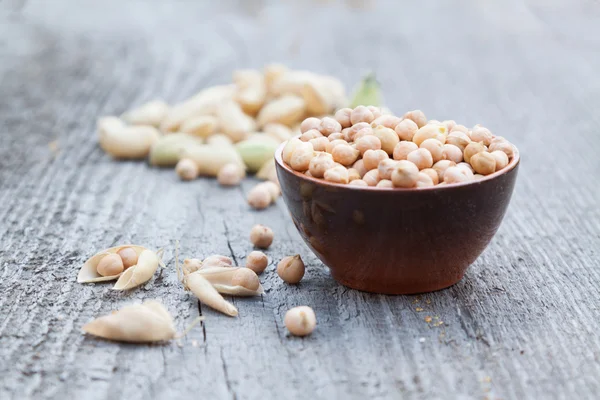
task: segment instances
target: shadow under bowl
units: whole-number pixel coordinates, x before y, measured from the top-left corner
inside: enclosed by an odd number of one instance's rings
[[[296,227],[306,243],[329,269],[334,279],[353,289],[382,294],[411,294],[435,291],[451,286],[460,281],[468,268],[484,250],[498,229],[507,209],[515,184],[520,158],[516,147],[514,156],[505,168],[477,181],[428,188],[394,189],[348,186],[310,177],[291,169],[282,160],[283,143],[275,153],[276,167],[283,197]]]

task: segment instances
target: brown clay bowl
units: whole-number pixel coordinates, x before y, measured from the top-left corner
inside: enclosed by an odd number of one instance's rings
[[[277,173],[283,196],[296,227],[307,244],[330,270],[334,279],[348,287],[369,292],[388,294],[415,294],[443,289],[460,281],[468,268],[486,248],[499,227],[510,201],[518,171],[519,159],[518,149],[507,167],[480,180],[444,186],[414,189],[390,189],[370,187],[357,187],[331,183],[296,172],[283,162],[281,157],[284,144],[275,153]]]

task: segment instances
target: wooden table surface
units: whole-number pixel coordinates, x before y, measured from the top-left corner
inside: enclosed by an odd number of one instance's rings
[[[595,399],[600,389],[600,192],[597,174],[600,169],[600,27],[598,2],[541,1],[372,2],[363,8],[354,1],[120,2],[3,0],[0,7],[0,399],[128,399],[199,398],[208,399],[385,398],[424,399]],[[367,71],[374,70],[383,86],[387,106],[399,113],[418,107],[435,120],[452,118],[469,126],[481,122],[519,146],[523,161],[510,208],[496,237],[460,283],[444,291],[417,296],[387,296],[362,293],[339,286],[299,238],[282,201],[264,212],[250,211],[244,196],[255,182],[249,178],[240,188],[224,189],[208,178],[182,184],[171,170],[152,169],[142,162],[114,162],[97,147],[95,125],[97,116],[115,114],[157,96],[176,103],[210,84],[229,82],[234,68],[260,67],[271,60],[340,77],[349,88]],[[198,303],[178,285],[173,265],[175,240],[180,240],[182,258],[221,253],[242,261],[251,248],[247,234],[254,223],[269,224],[277,235],[268,255],[273,261],[262,278],[267,293],[260,298],[234,301],[241,315],[230,319],[203,307],[204,323],[179,342],[153,346],[117,344],[83,336],[81,326],[88,321],[132,301],[161,298],[181,330],[199,314]],[[82,285],[75,282],[80,264],[98,250],[128,241],[166,250],[167,268],[139,290],[115,294],[108,285]],[[305,340],[288,336],[281,320],[286,310],[302,303],[315,308],[319,328]],[[299,252],[308,264],[308,274],[299,286],[282,285],[272,265],[283,256]]]

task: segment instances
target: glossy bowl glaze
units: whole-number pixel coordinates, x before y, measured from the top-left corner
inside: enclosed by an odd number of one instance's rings
[[[475,261],[489,243],[499,227],[510,201],[517,175],[520,157],[517,148],[513,158],[507,167],[480,180],[466,183],[415,189],[390,189],[370,187],[358,187],[326,182],[294,171],[282,161],[283,143],[275,153],[277,173],[283,196],[295,225],[307,244],[330,270],[333,277],[343,285],[363,291],[388,294],[410,294],[434,291],[448,287],[461,280],[469,265]]]

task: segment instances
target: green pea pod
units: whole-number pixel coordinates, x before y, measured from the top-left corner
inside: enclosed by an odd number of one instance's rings
[[[379,83],[378,83],[374,74],[370,73],[364,77],[355,90],[352,99],[350,107],[353,108],[360,105],[369,106],[374,106],[378,107],[381,106],[381,91]]]
[[[256,172],[269,160],[273,158],[275,151],[279,144],[271,138],[265,135],[265,139],[259,139],[253,138],[242,141],[236,144],[235,147],[250,172]]]

